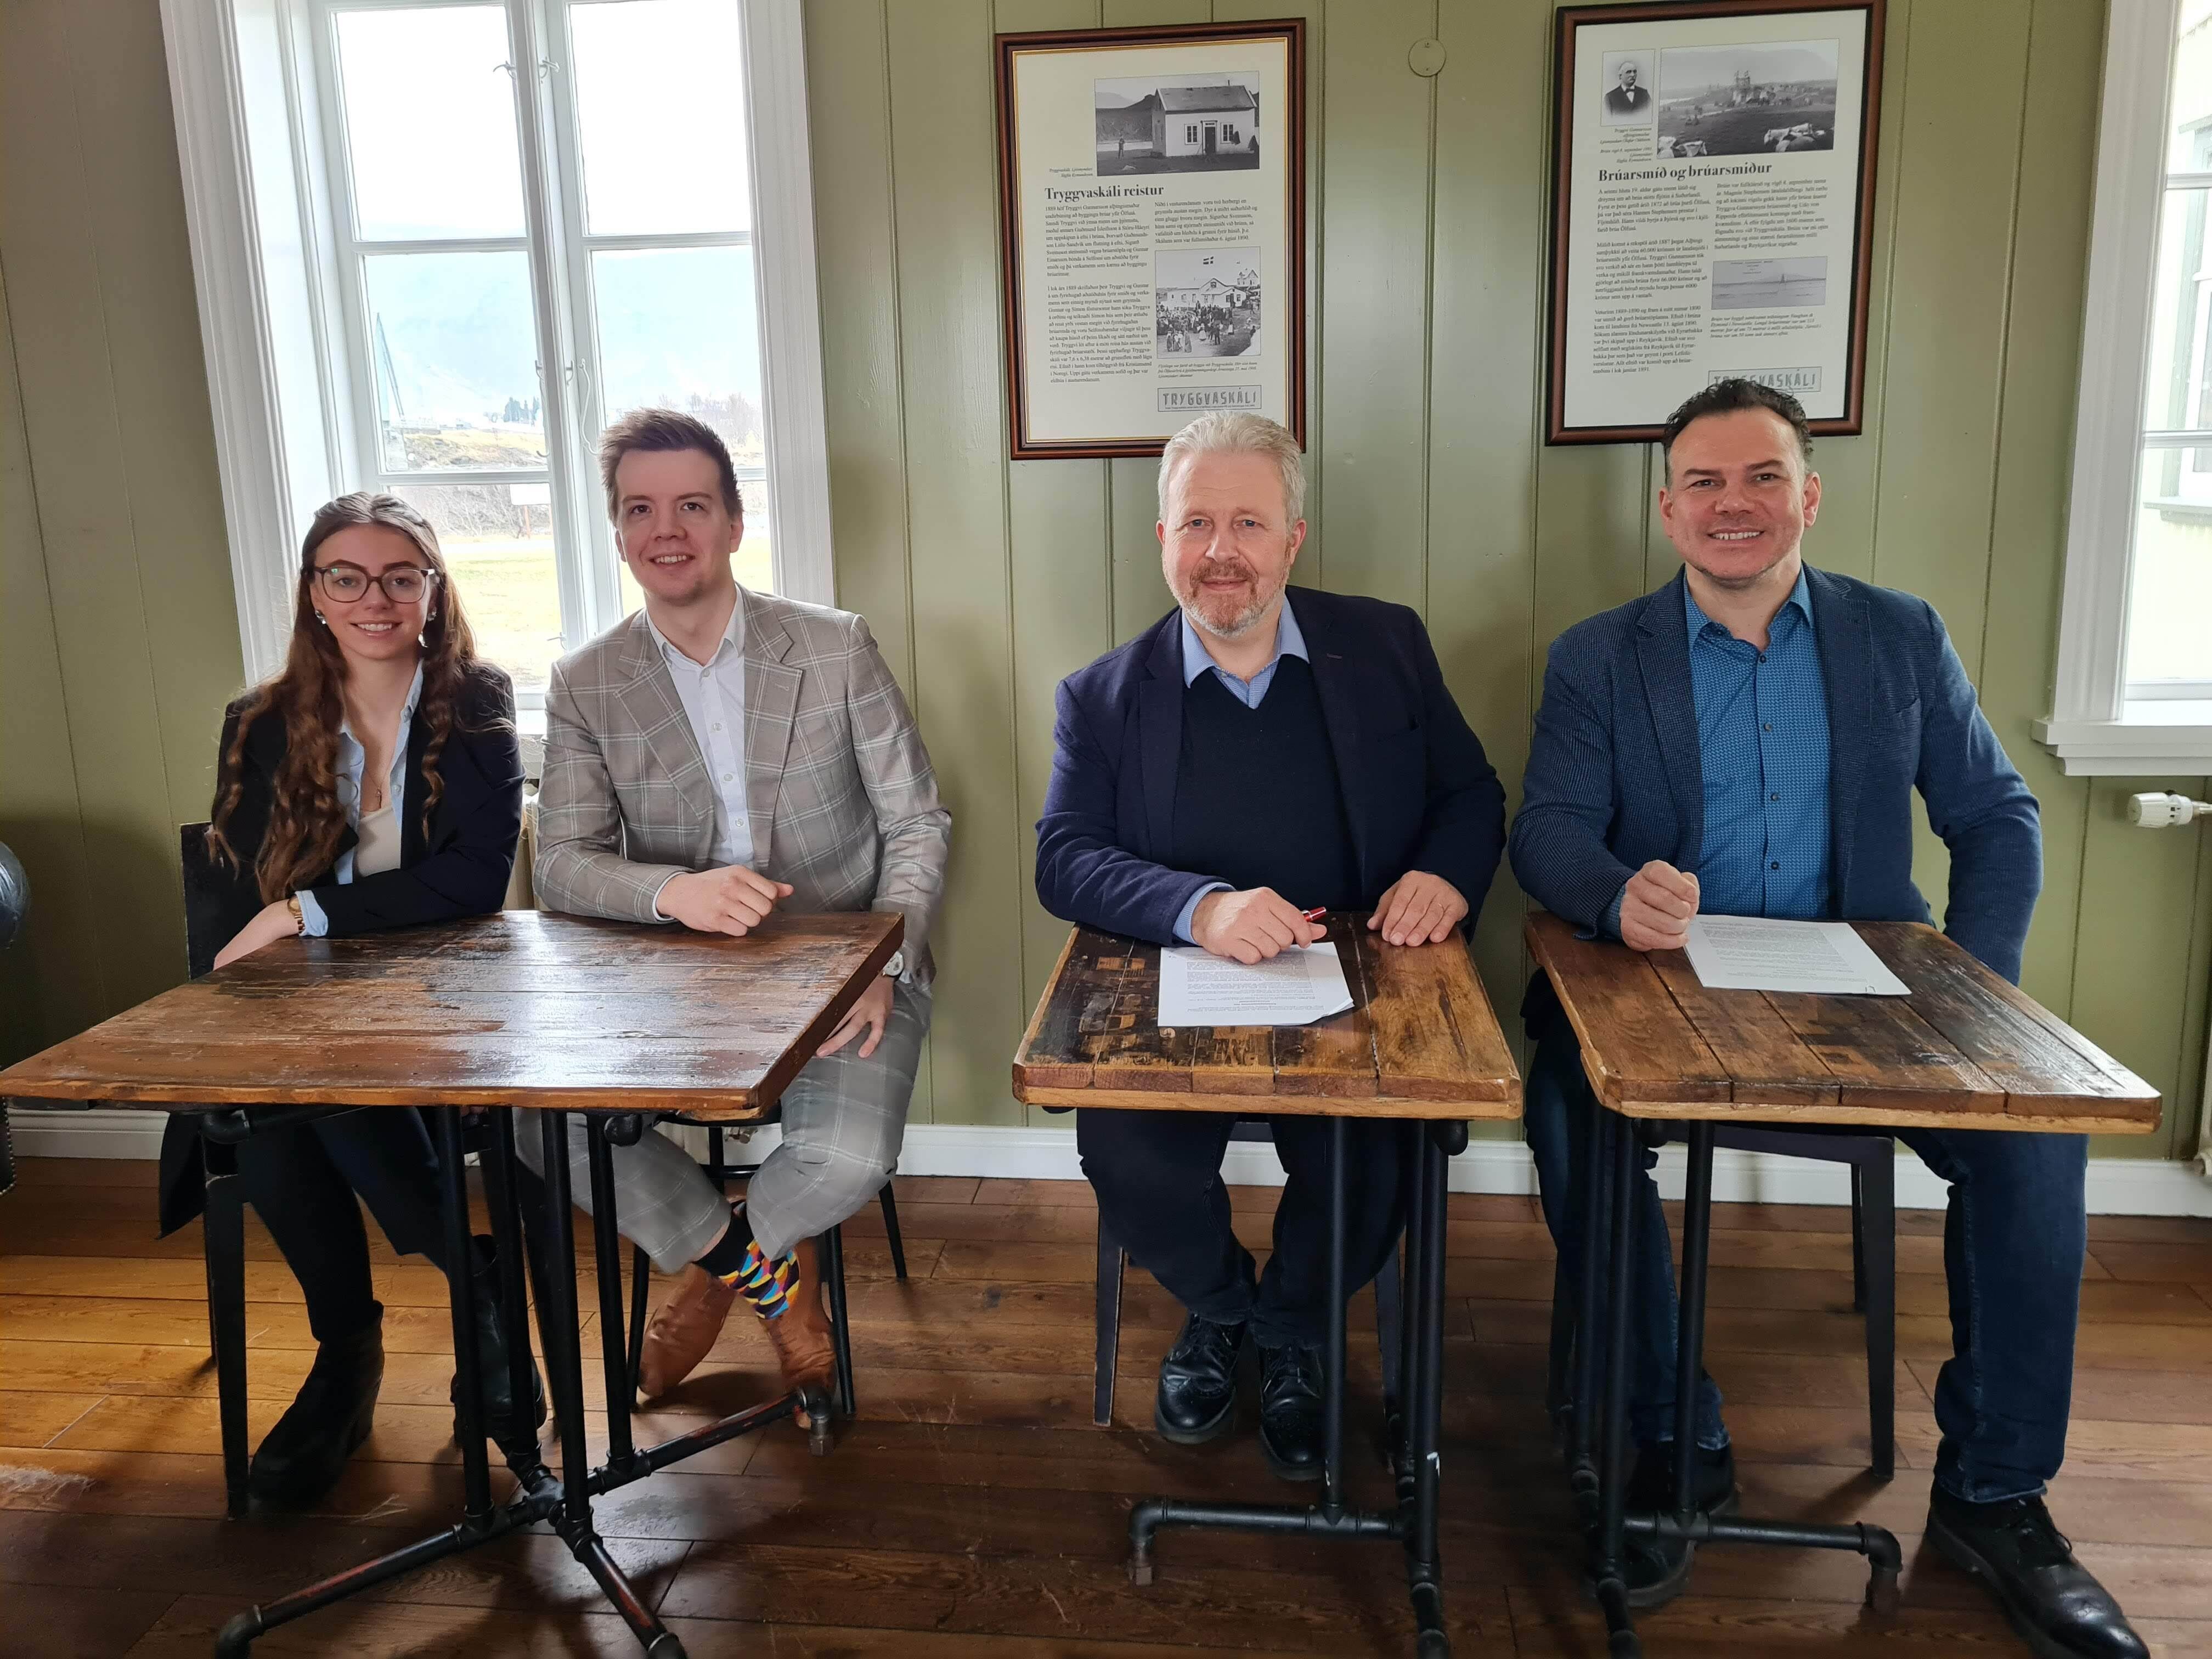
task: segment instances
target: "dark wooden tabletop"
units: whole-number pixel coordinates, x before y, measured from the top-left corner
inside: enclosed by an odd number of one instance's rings
[[[1440,1119],[1518,1117],[1522,1085],[1512,1057],[1464,945],[1457,937],[1434,946],[1391,947],[1365,928],[1365,913],[1341,912],[1326,918],[1355,1005],[1349,1012],[1304,1027],[1163,1028],[1158,1024],[1159,947],[1079,927],[1072,932],[1012,1065],[1014,1095],[1039,1105]]]
[[[1626,1115],[1670,1119],[1732,1117],[1884,1127],[1984,1127],[2079,1133],[2151,1133],[2160,1124],[2160,1096],[2148,1084],[1933,928],[1919,924],[1855,922],[1857,932],[1911,992],[1909,997],[1811,995],[1705,988],[1682,951],[1640,953],[1608,940],[1582,939],[1562,918],[1539,912],[1526,925],[1530,951],[1558,993],[1581,1042],[1585,1070],[1601,1101]]]
[[[111,1101],[142,1105],[443,1104],[683,1111],[704,1118],[741,1121],[763,1115],[900,945],[903,922],[892,914],[779,915],[742,939],[522,910],[434,927],[397,930],[339,940],[284,939],[0,1072],[0,1097]]]

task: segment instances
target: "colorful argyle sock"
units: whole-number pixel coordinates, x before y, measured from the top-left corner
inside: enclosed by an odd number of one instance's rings
[[[699,1265],[744,1297],[763,1319],[775,1320],[788,1310],[790,1288],[798,1273],[795,1253],[787,1252],[780,1258],[769,1260],[753,1237],[742,1200],[733,1206],[732,1224],[721,1240],[701,1259]]]

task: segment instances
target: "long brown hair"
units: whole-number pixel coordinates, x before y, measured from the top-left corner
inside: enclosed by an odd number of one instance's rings
[[[477,665],[473,637],[431,526],[414,507],[391,495],[353,492],[319,507],[303,543],[290,640],[284,666],[237,703],[235,734],[222,755],[207,841],[211,853],[236,869],[241,861],[225,830],[243,794],[243,758],[249,732],[264,716],[281,718],[288,742],[274,780],[269,820],[252,866],[264,902],[274,902],[331,866],[337,854],[347,817],[337,790],[337,738],[344,714],[341,691],[349,671],[331,631],[317,618],[314,571],[318,550],[333,534],[352,526],[381,526],[409,538],[435,576],[422,641],[422,689],[414,718],[424,729],[422,816],[426,825],[443,791],[439,761],[458,716],[459,696]]]

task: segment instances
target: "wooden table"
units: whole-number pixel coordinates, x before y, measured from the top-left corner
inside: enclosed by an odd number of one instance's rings
[[[1579,1341],[1570,1474],[1592,1544],[1593,1570],[1615,1654],[1639,1653],[1620,1574],[1624,1535],[1853,1550],[1870,1559],[1869,1605],[1893,1609],[1900,1559],[1896,1538],[1880,1527],[1801,1524],[1698,1515],[1688,1504],[1710,1253],[1712,1158],[1717,1122],[1848,1126],[1879,1133],[1910,1127],[2078,1133],[2151,1133],[2160,1124],[2160,1096],[2141,1079],[1929,926],[1882,921],[1853,925],[1911,992],[1907,998],[1796,994],[1705,988],[1681,951],[1637,953],[1615,942],[1583,938],[1563,919],[1539,912],[1527,922],[1527,943],[1573,1026],[1595,1103],[1587,1164],[1575,1176],[1584,1203],[1583,1273],[1574,1328],[1598,1328],[1600,1267],[1609,1257],[1601,1459],[1587,1402],[1600,1397],[1595,1343]],[[1626,1515],[1627,1288],[1637,1231],[1632,1224],[1638,1149],[1631,1120],[1678,1121],[1688,1148],[1676,1383],[1676,1510]],[[1609,1246],[1601,1231],[1601,1182],[1610,1187]]]
[[[237,1656],[264,1632],[399,1575],[544,1520],[561,1535],[654,1659],[678,1659],[684,1650],[640,1597],[592,1528],[590,1498],[792,1413],[785,1397],[648,1449],[631,1444],[629,1382],[610,1142],[632,1137],[661,1110],[722,1121],[758,1121],[900,945],[903,923],[894,915],[777,915],[742,939],[517,911],[453,924],[349,939],[283,940],[0,1073],[0,1096],[83,1103],[115,1101],[199,1114],[209,1172],[208,1259],[234,1515],[242,1510],[245,1432],[242,1223],[234,1148],[254,1131],[362,1107],[435,1107],[448,1259],[465,1262],[471,1249],[462,1109],[493,1108],[482,1163],[501,1276],[501,1310],[516,1399],[532,1394],[513,1109],[535,1109],[544,1152],[546,1297],[538,1319],[562,1454],[559,1478],[545,1465],[535,1435],[501,1449],[522,1490],[506,1505],[492,1504],[477,1373],[472,1275],[450,1275],[465,1504],[456,1526],[238,1616],[224,1626],[216,1651]],[[583,1412],[567,1113],[586,1112],[610,1448],[605,1465],[590,1465]]]
[[[1355,1004],[1349,1012],[1305,1027],[1163,1028],[1158,1024],[1159,948],[1081,927],[1072,933],[1012,1064],[1015,1097],[1039,1106],[1222,1112],[1252,1117],[1295,1112],[1330,1117],[1331,1246],[1322,1501],[1314,1506],[1216,1504],[1147,1498],[1132,1511],[1130,1571],[1139,1586],[1152,1583],[1153,1534],[1166,1524],[1402,1540],[1421,1656],[1447,1655],[1437,1537],[1447,1159],[1466,1145],[1468,1120],[1518,1117],[1522,1087],[1511,1055],[1462,939],[1422,947],[1391,947],[1365,928],[1365,913],[1331,913],[1326,920]],[[1402,1342],[1399,1367],[1405,1407],[1393,1425],[1398,1504],[1386,1514],[1351,1510],[1343,1495],[1343,1398],[1346,1355],[1344,1229],[1347,1124],[1355,1119],[1401,1121],[1413,1149],[1407,1188]]]

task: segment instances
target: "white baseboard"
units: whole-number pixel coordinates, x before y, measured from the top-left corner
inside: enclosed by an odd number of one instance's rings
[[[1081,1179],[1073,1128],[915,1124],[908,1129],[899,1165],[902,1174],[1065,1180]],[[113,1108],[57,1111],[15,1108],[12,1114],[16,1148],[21,1157],[152,1158],[158,1154],[164,1115]],[[2087,1205],[2090,1214],[2212,1216],[2212,1182],[2191,1163],[2163,1159],[2098,1158],[2088,1164]],[[1849,1175],[1844,1165],[1723,1150],[1715,1155],[1715,1195],[1720,1201],[1833,1205],[1849,1202]],[[1536,1192],[1534,1166],[1526,1146],[1518,1140],[1475,1140],[1451,1163],[1450,1188],[1458,1192],[1528,1194]],[[1224,1177],[1233,1185],[1279,1185],[1285,1177],[1270,1146],[1256,1143],[1232,1143],[1224,1164]],[[1946,1186],[1912,1154],[1900,1151],[1896,1167],[1896,1200],[1902,1208],[1941,1208],[1946,1200]],[[1666,1196],[1681,1195],[1683,1149],[1674,1145],[1662,1150],[1658,1180]],[[778,1130],[760,1131],[750,1150],[763,1156],[775,1145]]]

